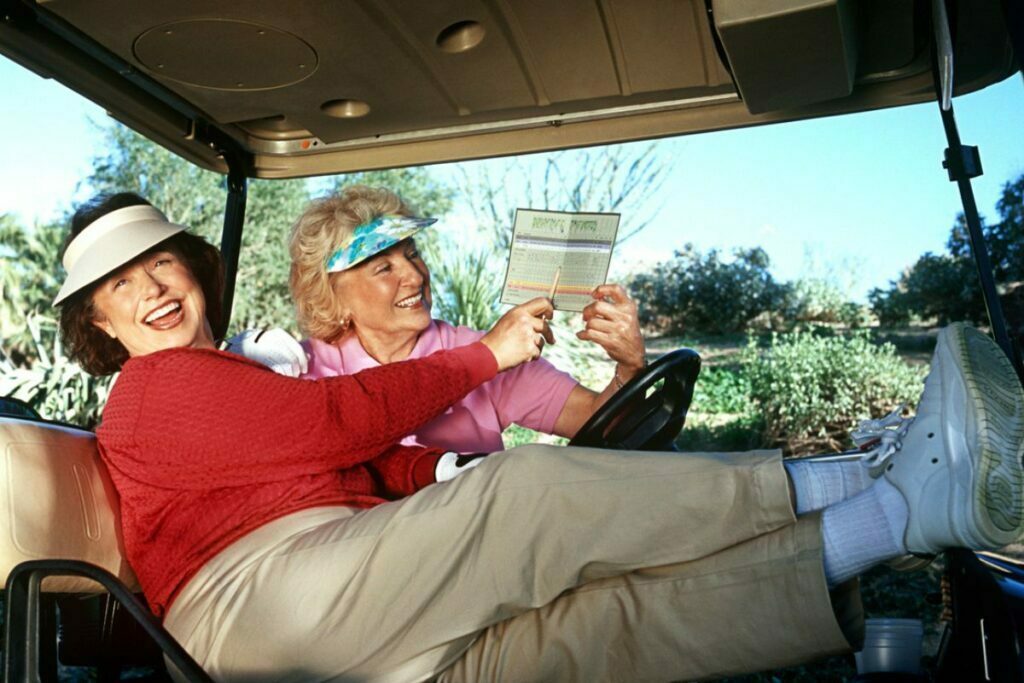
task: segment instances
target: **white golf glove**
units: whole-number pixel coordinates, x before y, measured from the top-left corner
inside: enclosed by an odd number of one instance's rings
[[[443,454],[439,459],[435,468],[435,482],[441,482],[453,479],[461,473],[474,467],[482,462],[486,454],[458,454],[450,451]]]
[[[287,332],[279,327],[267,330],[249,329],[227,340],[224,350],[244,357],[264,365],[276,373],[294,378],[308,371],[308,359],[302,346]]]

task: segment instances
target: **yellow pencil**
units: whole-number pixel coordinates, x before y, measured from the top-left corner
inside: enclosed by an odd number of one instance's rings
[[[560,277],[561,270],[561,266],[558,266],[555,272],[554,278],[551,286],[548,299],[551,299],[553,304],[554,297],[556,293]]]

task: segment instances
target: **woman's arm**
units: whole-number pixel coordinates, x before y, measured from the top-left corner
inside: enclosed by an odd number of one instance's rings
[[[550,303],[540,298],[511,310],[477,343],[414,360],[394,363],[357,373],[309,382],[276,375],[239,357],[211,350],[175,349],[143,356],[127,363],[104,416],[101,440],[114,447],[123,443],[119,465],[135,478],[146,479],[159,470],[158,484],[186,487],[230,486],[269,481],[342,469],[374,459],[403,437],[500,371],[540,355],[539,334],[548,330],[543,316],[550,315]]]
[[[111,403],[135,403],[136,418],[126,424],[106,413],[100,438],[115,446],[119,437],[137,446],[122,451],[130,461],[118,464],[140,480],[159,470],[159,483],[186,488],[235,485],[271,481],[347,468],[375,458],[406,434],[494,375],[498,367],[492,353],[481,343],[411,361],[391,364],[353,375],[334,377],[312,382],[279,376],[240,358],[214,351],[177,350],[155,354],[128,363],[119,381],[126,400]]]
[[[555,424],[554,433],[560,436],[572,437],[587,420],[620,388],[646,366],[644,339],[640,331],[636,304],[620,285],[600,285],[591,295],[596,300],[583,309],[583,318],[586,324],[585,329],[576,334],[578,338],[594,342],[603,348],[616,365],[613,377],[607,386],[599,393],[580,385],[571,392]]]

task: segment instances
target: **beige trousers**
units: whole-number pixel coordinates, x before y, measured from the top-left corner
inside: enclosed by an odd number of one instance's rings
[[[494,456],[450,482],[433,485],[406,499],[365,510],[336,507],[306,510],[267,524],[220,553],[191,580],[174,603],[164,623],[216,680],[230,681],[468,681],[631,681],[697,679],[779,666],[850,649],[844,632],[856,639],[861,623],[856,590],[844,594],[833,609],[823,573],[818,515],[794,519],[780,456],[774,452],[735,454],[648,454],[530,445]]]

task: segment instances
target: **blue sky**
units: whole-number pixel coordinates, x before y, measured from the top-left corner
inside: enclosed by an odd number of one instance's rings
[[[949,182],[940,162],[946,144],[935,103],[866,113],[662,140],[662,153],[674,157],[674,170],[661,191],[659,212],[648,228],[617,252],[615,273],[671,255],[671,250],[689,241],[704,249],[761,245],[769,252],[777,278],[788,279],[809,276],[829,278],[860,301],[871,287],[883,286],[926,251],[941,251],[960,205],[955,185]],[[16,213],[26,224],[56,216],[74,197],[79,180],[88,174],[98,139],[93,122],[105,119],[104,111],[54,82],[45,80],[0,57],[0,80],[5,90],[0,106],[0,126],[9,133],[0,170],[0,212]],[[954,101],[962,140],[980,148],[985,175],[973,182],[980,210],[993,220],[1001,186],[1024,171],[1024,84],[1018,76]]]

